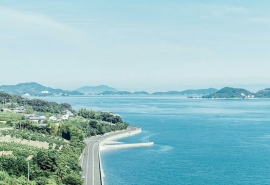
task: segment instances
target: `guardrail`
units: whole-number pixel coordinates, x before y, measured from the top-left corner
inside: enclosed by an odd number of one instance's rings
[[[104,185],[104,177],[103,179],[104,175],[103,168],[102,167],[102,163],[100,155],[100,151],[99,146],[98,144],[99,159],[99,164],[100,178],[101,185]]]

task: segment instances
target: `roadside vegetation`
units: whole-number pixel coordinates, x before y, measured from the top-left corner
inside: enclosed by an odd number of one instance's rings
[[[0,100],[2,113],[0,111],[0,184],[33,185],[81,185],[83,180],[80,174],[82,169],[79,165],[79,159],[85,146],[84,139],[96,135],[118,130],[126,129],[128,124],[123,121],[120,116],[107,112],[99,112],[83,109],[76,111],[67,103],[59,104],[36,99],[31,100],[15,95],[10,95],[4,92],[0,92]],[[33,114],[41,114],[46,115],[46,120],[42,120],[42,124],[38,122],[33,122],[28,117]],[[25,109],[25,113],[13,113],[11,109],[22,105]],[[69,112],[72,116],[64,120],[59,118],[66,112]],[[56,116],[57,120],[49,120],[49,116]],[[30,174],[28,182],[28,161],[30,168]]]

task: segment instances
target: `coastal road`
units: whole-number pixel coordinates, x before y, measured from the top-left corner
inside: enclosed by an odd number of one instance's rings
[[[99,162],[99,152],[98,145],[100,141],[99,135],[95,137],[92,137],[86,140],[86,142],[87,146],[85,147],[83,155],[81,160],[82,164],[81,164],[83,172],[82,173],[82,177],[84,177],[84,184],[87,185],[101,185],[101,180]]]
[[[84,150],[81,160],[82,172],[82,176],[84,179],[84,185],[103,185],[102,183],[102,179],[100,166],[99,151],[99,144],[102,140],[127,132],[133,131],[137,129],[139,129],[135,127],[128,127],[128,129],[126,130],[109,133],[106,134],[102,136],[97,136],[89,138],[88,137],[85,141],[87,145]]]

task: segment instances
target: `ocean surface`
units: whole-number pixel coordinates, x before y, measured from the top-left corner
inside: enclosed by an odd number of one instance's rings
[[[185,97],[147,96],[90,96],[88,97],[49,97],[44,99],[52,101],[70,103],[74,109],[86,108],[98,111],[111,111],[121,115],[123,119],[131,125],[142,127],[143,132],[141,134],[120,140],[127,143],[152,141],[156,144],[152,147],[144,148],[120,149],[106,150],[102,152],[102,161],[105,174],[105,185],[199,185],[203,184],[210,185],[214,184],[227,185],[270,185],[270,99],[220,100],[196,99],[186,99]]]

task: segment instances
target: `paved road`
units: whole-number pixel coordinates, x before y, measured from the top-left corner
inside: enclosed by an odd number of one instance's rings
[[[87,145],[85,149],[84,150],[81,161],[82,171],[83,169],[82,176],[82,177],[86,177],[84,179],[84,185],[102,185],[101,179],[99,157],[99,142],[107,138],[112,136],[117,135],[120,133],[126,132],[130,132],[131,130],[135,130],[138,128],[133,127],[129,127],[127,130],[105,134],[104,136],[97,136],[89,138],[88,137],[85,141]]]
[[[86,142],[87,145],[84,151],[82,158],[82,167],[83,171],[82,173],[82,177],[86,177],[84,179],[84,184],[87,185],[101,185],[100,175],[99,160],[99,153],[98,146],[100,139],[99,137],[92,137],[91,139],[87,139]]]

